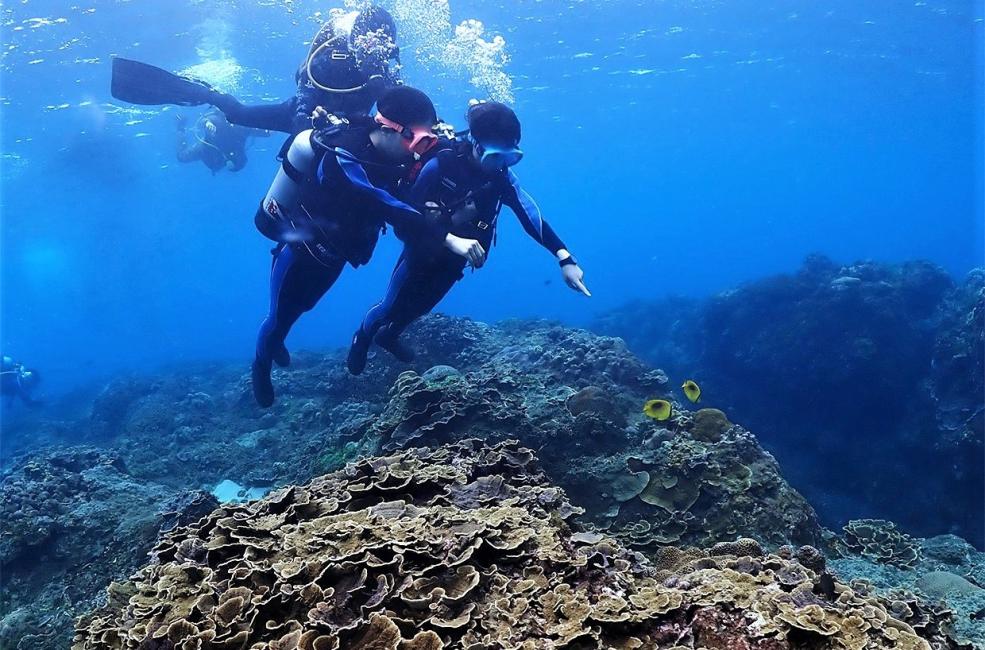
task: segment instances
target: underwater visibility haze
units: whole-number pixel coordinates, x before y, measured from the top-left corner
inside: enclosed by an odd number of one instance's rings
[[[1,0],[0,25],[0,350],[4,356],[0,474],[0,648],[436,648],[440,647],[985,648],[985,2],[975,0],[380,0],[383,11],[355,0]],[[308,139],[309,109],[326,104],[348,123],[322,116]],[[458,130],[458,141],[433,137],[432,116]]]

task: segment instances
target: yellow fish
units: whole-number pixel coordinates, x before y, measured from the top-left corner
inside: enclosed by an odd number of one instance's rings
[[[692,403],[696,403],[700,400],[701,390],[697,383],[689,379],[684,382],[681,387],[686,396]]]
[[[644,404],[643,411],[647,416],[660,421],[665,421],[672,415],[672,406],[669,401],[660,399],[654,399],[648,401]]]

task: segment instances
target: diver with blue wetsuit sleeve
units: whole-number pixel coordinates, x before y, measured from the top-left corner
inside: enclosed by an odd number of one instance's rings
[[[427,247],[446,247],[452,254],[477,257],[478,242],[448,234],[441,225],[393,195],[398,183],[407,176],[408,165],[434,147],[439,139],[432,130],[436,120],[434,105],[424,92],[400,85],[381,96],[375,118],[363,117],[349,121],[337,119],[325,129],[303,131],[292,139],[276,175],[254,218],[259,232],[277,243],[271,270],[269,311],[259,330],[252,370],[252,387],[257,403],[266,408],[276,399],[271,379],[272,363],[286,367],[291,361],[285,343],[287,333],[302,314],[312,309],[337,280],[347,264],[356,267],[369,262],[380,235],[389,223],[403,240]]]
[[[557,258],[567,286],[587,296],[591,295],[583,281],[583,272],[561,239],[543,217],[535,201],[520,185],[518,178],[510,168],[521,160],[522,154],[518,147],[521,133],[520,123],[512,109],[498,102],[476,102],[470,108],[467,115],[469,129],[466,137],[456,139],[431,156],[403,198],[439,223],[441,228],[456,236],[478,241],[483,249],[479,259],[468,259],[425,241],[408,239],[394,269],[384,298],[368,311],[353,338],[346,364],[351,373],[359,374],[364,370],[370,345],[374,342],[405,363],[413,360],[414,352],[399,339],[400,335],[413,321],[430,312],[463,276],[466,263],[478,268],[484,264],[486,253],[494,243],[499,213],[504,204],[513,211],[527,234]]]

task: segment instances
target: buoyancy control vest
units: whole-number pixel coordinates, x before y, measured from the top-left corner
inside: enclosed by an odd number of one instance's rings
[[[385,229],[385,212],[401,204],[389,193],[406,173],[405,167],[380,161],[368,135],[374,130],[367,119],[344,124],[335,124],[312,133],[311,142],[316,154],[316,163],[312,171],[304,174],[291,166],[284,155],[284,171],[300,186],[300,202],[290,214],[292,232],[271,234],[261,229],[266,236],[303,248],[324,264],[341,258],[355,267],[369,262],[380,235]]]
[[[502,203],[501,197],[510,180],[504,172],[490,176],[471,164],[471,145],[463,141],[457,141],[437,154],[440,178],[426,200],[438,203],[448,222],[448,231],[457,236],[478,240],[487,251],[495,238],[495,230]]]

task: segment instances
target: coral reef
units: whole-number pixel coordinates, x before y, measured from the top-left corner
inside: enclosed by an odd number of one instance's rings
[[[126,582],[110,586],[107,605],[79,620],[73,649],[242,647],[291,649],[372,648],[754,648],[765,650],[804,648],[946,648],[932,616],[919,629],[894,616],[882,601],[837,583],[829,595],[815,593],[822,577],[794,560],[767,554],[751,539],[705,551],[666,549],[653,564],[602,535],[579,530],[572,517],[580,511],[536,467],[533,453],[509,441],[490,447],[475,439],[432,450],[416,449],[360,461],[305,486],[285,488],[255,503],[223,507],[196,523],[171,531],[154,550],[155,560]]]
[[[867,519],[869,520],[851,520],[843,529],[844,533],[840,542],[843,547],[842,555],[854,554],[863,556],[877,562],[895,565],[904,568],[913,568],[919,560],[919,547],[912,537],[898,530],[893,522]]]
[[[80,446],[32,454],[19,460],[0,480],[0,572],[4,576],[0,601],[0,646],[15,649],[64,647],[73,616],[93,608],[96,597],[109,579],[125,577],[140,565],[161,531],[189,523],[210,512],[218,502],[201,492],[177,492],[164,486],[137,481],[128,475],[119,456],[110,451]]]
[[[915,262],[893,265],[869,262],[841,265],[815,255],[797,273],[760,280],[705,300],[670,299],[651,303],[637,302],[599,317],[593,328],[605,334],[622,336],[640,356],[679,375],[699,378],[706,401],[756,432],[763,445],[778,457],[786,473],[832,527],[856,516],[859,499],[874,511],[921,535],[950,530],[985,546],[985,463],[985,300],[985,271],[972,272],[963,283],[955,283],[945,271],[929,263]]]
[[[103,612],[80,632],[82,644],[99,645],[90,634],[141,634],[137,627],[114,627],[125,617],[150,619],[188,611],[190,627],[174,620],[153,629],[145,647],[194,646],[193,635],[222,634],[235,645],[247,616],[254,616],[248,636],[286,607],[306,630],[272,624],[268,647],[315,647],[317,637],[335,635],[344,648],[377,633],[406,647],[432,647],[434,636],[415,637],[419,624],[453,645],[480,627],[491,635],[527,607],[542,614],[550,630],[589,630],[570,647],[593,647],[590,635],[610,634],[608,622],[637,621],[627,629],[648,646],[781,648],[869,642],[894,647],[881,615],[892,603],[824,580],[824,533],[811,506],[784,480],[778,465],[730,409],[690,409],[675,401],[673,418],[658,423],[640,412],[646,398],[674,399],[667,375],[640,362],[621,340],[541,322],[508,322],[493,326],[438,315],[426,318],[408,332],[419,361],[408,367],[378,353],[360,378],[345,373],[342,354],[294,353],[290,369],[276,370],[280,398],[274,408],[260,411],[252,402],[245,366],[222,364],[190,366],[147,378],[121,378],[104,390],[84,419],[59,423],[69,438],[88,440],[102,448],[64,452],[82,457],[65,479],[49,468],[33,479],[23,473],[32,460],[16,464],[3,482],[24,523],[57,511],[49,532],[23,527],[0,544],[4,557],[23,558],[57,549],[61,559],[36,572],[18,558],[2,568],[20,581],[4,585],[2,647],[64,648],[67,617],[95,604],[100,587],[131,572],[160,530],[180,526],[157,545],[160,563],[146,569],[171,596],[140,580],[111,587]],[[188,524],[216,504],[205,496],[221,484],[264,489],[302,483],[348,464],[345,469],[302,488],[276,491],[258,502],[226,505],[200,522]],[[474,575],[436,574],[428,559],[407,549],[424,548],[447,560],[459,542],[472,545],[478,581],[462,598],[450,596]],[[330,558],[310,559],[326,538],[312,533],[314,520],[354,554],[340,564],[361,583],[339,588]],[[894,616],[932,643],[948,615],[919,602]],[[531,560],[557,541],[569,554],[563,559]],[[516,446],[502,444],[509,438],[538,451],[541,471]],[[310,620],[300,602],[317,597],[328,603]],[[929,570],[951,571],[979,585],[981,573],[942,565]],[[477,511],[502,518],[474,531]],[[651,622],[650,597],[671,608]],[[215,602],[191,598],[207,580]],[[866,629],[841,643],[847,620]],[[932,551],[943,558],[962,554],[943,543]],[[588,512],[576,525],[567,498]],[[596,578],[613,591],[581,591]],[[262,567],[254,585],[246,577],[248,563]],[[300,544],[268,552],[271,539]],[[538,569],[555,581],[547,596]],[[49,506],[42,492],[66,490]],[[618,564],[629,583],[608,576]],[[405,450],[447,444],[440,452]],[[839,562],[872,561],[850,553]],[[318,562],[319,590],[309,588]],[[172,595],[184,604],[164,612]],[[363,617],[344,624],[342,611]],[[554,606],[570,593],[576,604]],[[629,602],[599,601],[604,593]],[[33,458],[45,468],[47,451]],[[851,616],[860,607],[864,625]],[[183,498],[185,487],[202,490]],[[921,563],[932,549],[920,548]]]
[[[589,345],[594,337],[572,330],[555,337],[555,327],[545,331],[526,327],[528,334],[570,344],[595,362],[571,369],[527,355],[520,365],[513,347],[505,347],[465,375],[449,366],[435,366],[422,375],[408,370],[397,377],[381,417],[353,435],[364,444],[378,438],[377,449],[392,450],[426,441],[431,444],[475,436],[491,442],[511,437],[542,451],[546,473],[590,512],[598,524],[635,548],[682,542],[703,546],[745,535],[774,544],[821,544],[821,530],[811,506],[783,480],[776,462],[760,448],[751,433],[731,424],[720,410],[704,409],[691,413],[678,406],[675,418],[662,427],[639,413],[645,395],[664,390],[664,375],[640,368],[627,352],[602,338],[601,352]],[[613,375],[629,381],[629,386],[613,383]],[[548,350],[534,341],[531,350]],[[522,374],[515,373],[516,366],[528,366]]]
[[[703,410],[692,415],[684,412],[668,423],[675,430],[657,429],[643,443],[605,457],[558,458],[544,464],[576,502],[588,508],[592,521],[633,548],[652,549],[660,545],[684,543],[704,547],[745,535],[775,546],[791,543],[820,545],[823,537],[813,509],[782,478],[775,460],[761,449],[751,434],[721,417],[720,413]]]
[[[957,645],[985,649],[985,555],[960,538],[952,535],[944,535],[926,539],[911,537],[901,532],[890,522],[870,520],[857,520],[845,525],[842,536],[829,539],[828,547],[834,557],[828,563],[830,570],[858,590],[879,595],[890,602],[905,601],[906,607],[895,605],[890,609],[915,612],[922,611],[951,612],[951,617],[940,629]]]

